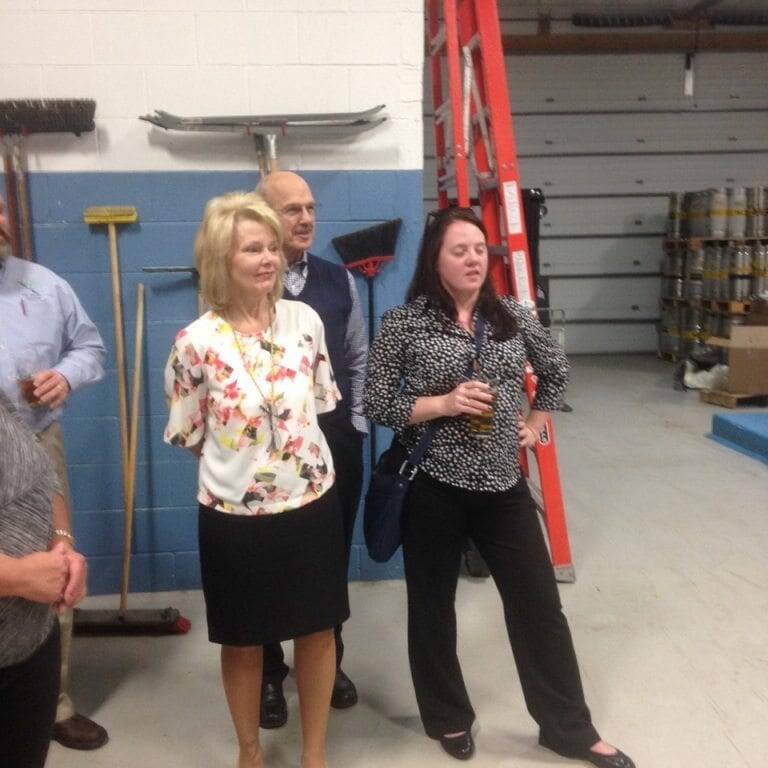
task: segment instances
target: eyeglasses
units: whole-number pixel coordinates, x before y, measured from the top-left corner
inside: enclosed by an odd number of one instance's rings
[[[312,204],[302,205],[296,204],[287,206],[281,209],[280,214],[288,218],[298,218],[306,211],[307,215],[314,217],[316,213],[316,206],[313,202]]]

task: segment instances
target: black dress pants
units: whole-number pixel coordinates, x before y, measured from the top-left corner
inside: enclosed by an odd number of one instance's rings
[[[46,761],[58,701],[60,678],[60,643],[59,622],[55,621],[49,636],[40,648],[28,659],[20,663],[0,669],[0,766],[11,768],[42,768]]]
[[[364,436],[353,427],[348,417],[335,418],[331,421],[324,421],[321,416],[320,424],[329,446],[333,459],[336,476],[336,487],[342,512],[345,532],[346,556],[348,568],[355,521],[362,489],[363,465],[362,442]],[[284,661],[284,654],[280,643],[274,643],[263,646],[263,683],[281,683],[290,671]],[[342,635],[342,624],[335,627],[336,656],[337,668],[341,666],[344,650]]]
[[[499,493],[470,492],[439,482],[419,471],[407,499],[403,522],[403,546],[408,599],[408,644],[410,664],[420,714],[427,734],[433,738],[470,729],[476,717],[467,693],[457,655],[455,598],[462,548],[467,536],[472,538],[486,562],[502,599],[507,630],[528,711],[540,727],[540,741],[560,752],[588,747],[599,740],[583,696],[577,661],[568,625],[562,610],[554,574],[534,503],[524,479],[511,490]]]

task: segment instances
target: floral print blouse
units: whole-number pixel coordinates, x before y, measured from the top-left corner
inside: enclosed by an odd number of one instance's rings
[[[335,477],[331,454],[317,421],[317,414],[332,411],[341,398],[328,357],[322,321],[315,311],[302,302],[278,300],[271,330],[254,335],[237,332],[227,321],[211,310],[177,334],[165,371],[165,387],[170,413],[164,436],[166,443],[187,448],[203,443],[199,466],[198,502],[223,512],[248,515],[271,514],[299,508],[321,497],[333,484]]]

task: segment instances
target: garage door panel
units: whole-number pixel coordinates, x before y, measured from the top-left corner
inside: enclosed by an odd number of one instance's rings
[[[654,352],[657,347],[657,328],[655,323],[611,323],[609,324],[571,324],[566,326],[564,338],[565,352],[570,355],[579,354],[610,353],[627,353]]]
[[[659,317],[660,281],[658,277],[596,277],[592,278],[554,278],[550,280],[550,305],[555,308],[564,310],[566,321],[581,320],[615,320],[624,319],[651,320]]]
[[[640,238],[628,237],[617,238],[568,238],[549,240],[541,240],[539,253],[540,271],[543,276],[572,275],[592,275],[626,273],[646,273],[659,271],[662,256],[659,239],[655,237]]]

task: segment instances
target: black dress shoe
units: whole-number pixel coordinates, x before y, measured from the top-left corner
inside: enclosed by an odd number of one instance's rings
[[[576,749],[550,743],[545,739],[540,737],[539,743],[544,746],[562,756],[567,758],[583,760],[592,764],[600,768],[636,768],[634,762],[625,754],[617,749],[615,753],[610,755],[606,755],[595,752],[588,747]]]
[[[341,669],[337,669],[331,700],[331,706],[336,709],[345,709],[353,706],[358,702],[358,697],[355,685]]]
[[[613,755],[606,755],[595,752],[590,749],[585,749],[578,757],[583,760],[587,761],[600,768],[636,768],[634,762],[625,754],[618,749]]]
[[[458,760],[468,760],[474,755],[475,749],[475,745],[471,733],[468,731],[461,735],[453,737],[447,737],[443,736],[439,740],[442,747],[450,756]]]
[[[287,703],[283,693],[282,683],[265,683],[262,687],[260,715],[260,724],[261,728],[270,729],[280,728],[286,724],[288,717]]]

